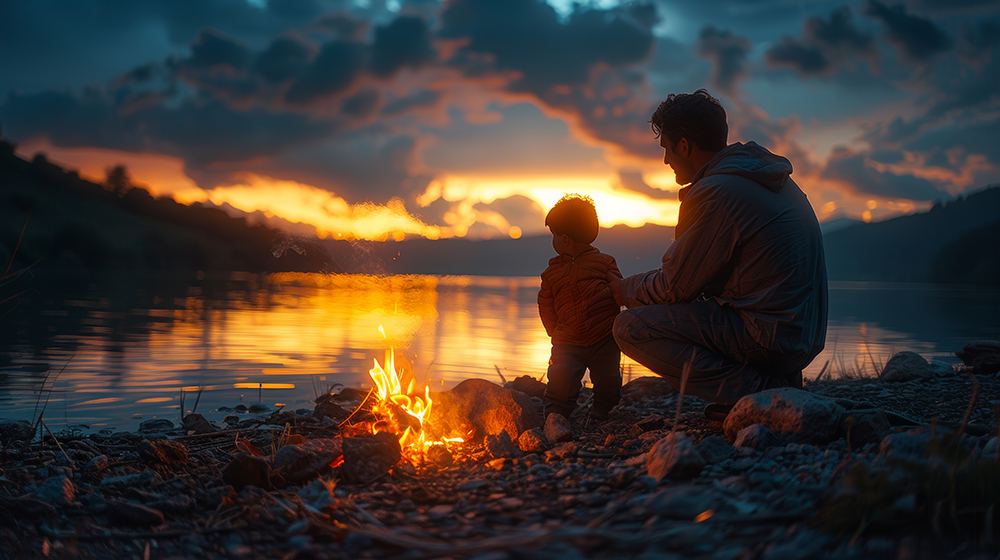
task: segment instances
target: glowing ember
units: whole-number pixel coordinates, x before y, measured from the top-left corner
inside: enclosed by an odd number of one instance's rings
[[[385,354],[385,370],[375,358],[373,367],[369,372],[376,386],[378,399],[372,407],[372,413],[378,419],[373,428],[374,432],[388,431],[399,434],[400,445],[406,451],[421,451],[434,444],[444,444],[444,441],[427,441],[424,429],[430,418],[430,414],[433,403],[428,386],[424,387],[423,396],[414,395],[414,382],[412,378],[404,392],[400,377],[395,367],[394,350],[391,345]],[[463,442],[463,438],[444,438],[448,442]],[[379,325],[378,330],[386,337],[383,327]]]

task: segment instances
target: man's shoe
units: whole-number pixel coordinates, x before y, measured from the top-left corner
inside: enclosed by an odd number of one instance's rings
[[[704,409],[704,414],[709,421],[722,422],[725,420],[732,409],[734,405],[709,404]]]

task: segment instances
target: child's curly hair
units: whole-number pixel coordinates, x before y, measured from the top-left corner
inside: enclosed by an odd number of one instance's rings
[[[545,225],[558,235],[567,235],[576,242],[590,244],[597,238],[599,230],[599,223],[594,202],[589,196],[576,194],[566,194],[551,208],[545,219]]]

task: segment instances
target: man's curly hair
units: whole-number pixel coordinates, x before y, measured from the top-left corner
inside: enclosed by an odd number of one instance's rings
[[[599,223],[594,202],[589,196],[576,194],[565,194],[552,208],[545,217],[545,225],[558,235],[567,235],[576,242],[590,244],[597,238],[599,230]]]
[[[674,146],[682,138],[686,138],[703,151],[716,152],[726,147],[728,139],[728,129],[726,113],[720,102],[704,89],[700,89],[693,93],[670,94],[659,106],[650,118],[651,127],[657,138],[664,134]]]

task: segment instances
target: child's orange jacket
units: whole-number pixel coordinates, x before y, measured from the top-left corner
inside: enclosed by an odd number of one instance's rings
[[[620,310],[615,301],[607,281],[607,272],[612,271],[618,278],[622,276],[613,257],[602,253],[597,249],[592,247],[575,258],[565,254],[550,259],[548,268],[541,274],[541,288],[538,295],[539,312],[544,326],[553,343],[586,347],[594,345],[611,334],[614,320]]]

